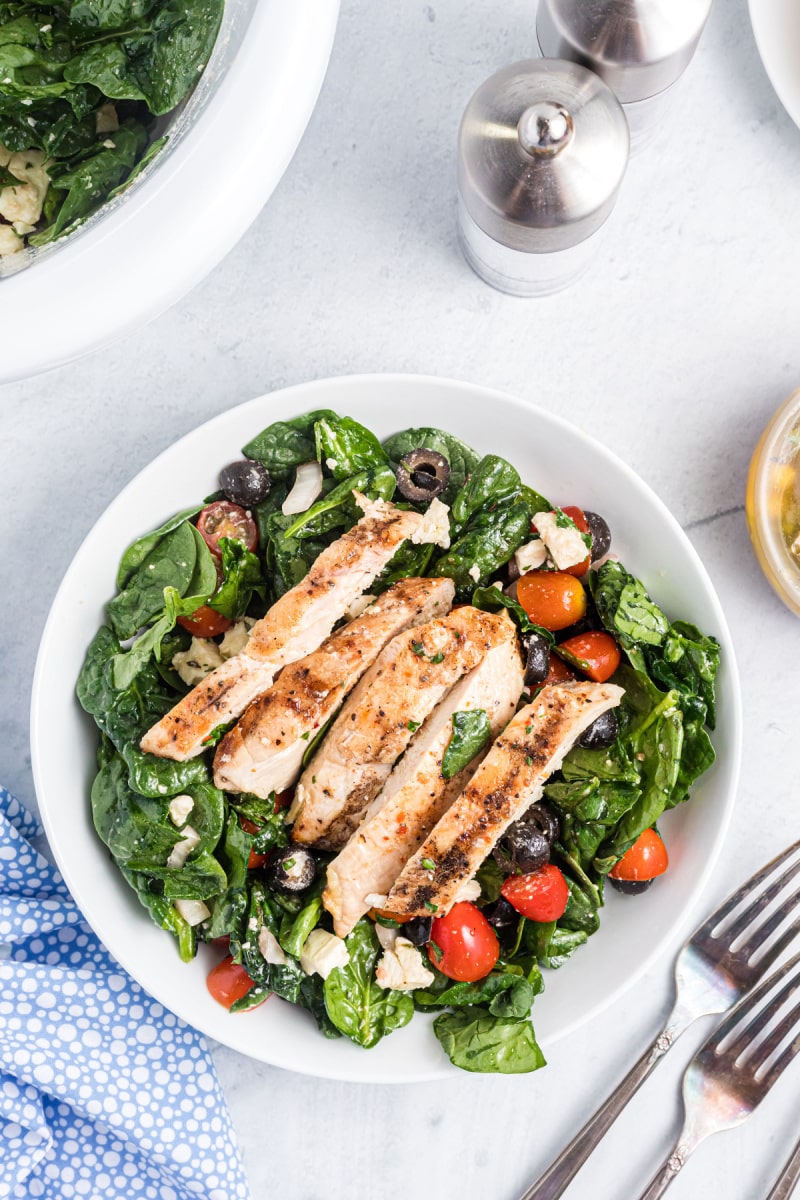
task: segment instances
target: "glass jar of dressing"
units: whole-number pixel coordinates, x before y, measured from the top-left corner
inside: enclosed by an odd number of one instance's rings
[[[749,532],[758,561],[768,580],[785,604],[796,614],[800,616],[800,389],[797,389],[777,412],[762,435],[751,460],[746,491],[746,512]]]

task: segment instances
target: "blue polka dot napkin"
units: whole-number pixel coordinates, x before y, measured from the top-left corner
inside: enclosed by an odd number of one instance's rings
[[[203,1038],[155,1001],[119,967],[85,923],[59,874],[27,840],[42,833],[33,817],[4,788],[0,791],[0,1198],[44,1197],[49,1200],[249,1200],[250,1195],[226,1104]]]

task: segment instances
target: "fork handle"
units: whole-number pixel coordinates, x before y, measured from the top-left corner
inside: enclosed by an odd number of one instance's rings
[[[661,1032],[606,1100],[544,1173],[523,1195],[519,1200],[558,1200],[609,1129],[656,1065],[695,1018],[695,1014],[688,1011],[678,1002]]]
[[[669,1156],[658,1170],[648,1186],[638,1200],[659,1200],[676,1177],[697,1145],[680,1139],[676,1144]]]
[[[793,1152],[785,1164],[781,1173],[765,1200],[789,1200],[794,1190],[795,1185],[800,1177],[800,1142],[798,1142]]]

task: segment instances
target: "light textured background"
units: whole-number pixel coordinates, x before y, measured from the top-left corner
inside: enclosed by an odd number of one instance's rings
[[[241,244],[203,286],[157,323],[102,353],[39,379],[0,389],[2,478],[0,556],[5,612],[0,700],[0,779],[31,804],[27,708],[37,640],[58,581],[83,536],[121,486],[176,437],[215,413],[270,388],[329,374],[379,370],[439,373],[504,388],[569,416],[624,456],[660,494],[688,530],[721,594],[734,635],[746,704],[744,769],[738,809],[708,905],[800,832],[797,777],[800,688],[797,621],[773,597],[752,558],[741,506],[751,447],[772,411],[800,381],[797,269],[800,238],[800,135],[779,107],[756,55],[743,0],[720,0],[656,145],[633,161],[601,255],[584,283],[548,301],[522,302],[495,294],[472,276],[457,253],[453,223],[453,145],[459,115],[472,90],[495,68],[534,53],[533,5],[523,1],[437,0],[432,4],[346,0],[330,72],[305,141],[271,204]],[[670,963],[665,960],[617,1005],[551,1052],[548,1070],[524,1079],[471,1078],[424,1086],[362,1087],[315,1081],[257,1065],[227,1050],[216,1052],[257,1197],[406,1200],[424,1194],[450,1200],[512,1200],[545,1165],[652,1035],[668,1005]],[[703,1032],[698,1027],[649,1084],[569,1192],[575,1200],[619,1200],[636,1197],[677,1128],[679,1070]],[[748,1125],[703,1147],[670,1194],[680,1200],[714,1194],[727,1200],[759,1200],[797,1130],[798,1066]]]

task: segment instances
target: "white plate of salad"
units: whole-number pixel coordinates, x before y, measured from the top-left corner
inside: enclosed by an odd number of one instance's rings
[[[170,1009],[217,1040],[265,1062],[325,1077],[386,1082],[436,1078],[454,1069],[523,1074],[544,1066],[547,1046],[606,1006],[649,966],[697,899],[719,855],[734,799],[740,755],[740,699],[730,636],[714,589],[685,534],[647,486],[615,456],[562,418],[497,392],[442,379],[388,375],[322,380],[258,398],[225,413],[179,440],[127,486],[89,533],[61,585],[41,642],[32,707],[33,762],[41,814],[59,866],[87,918],[124,967]]]

